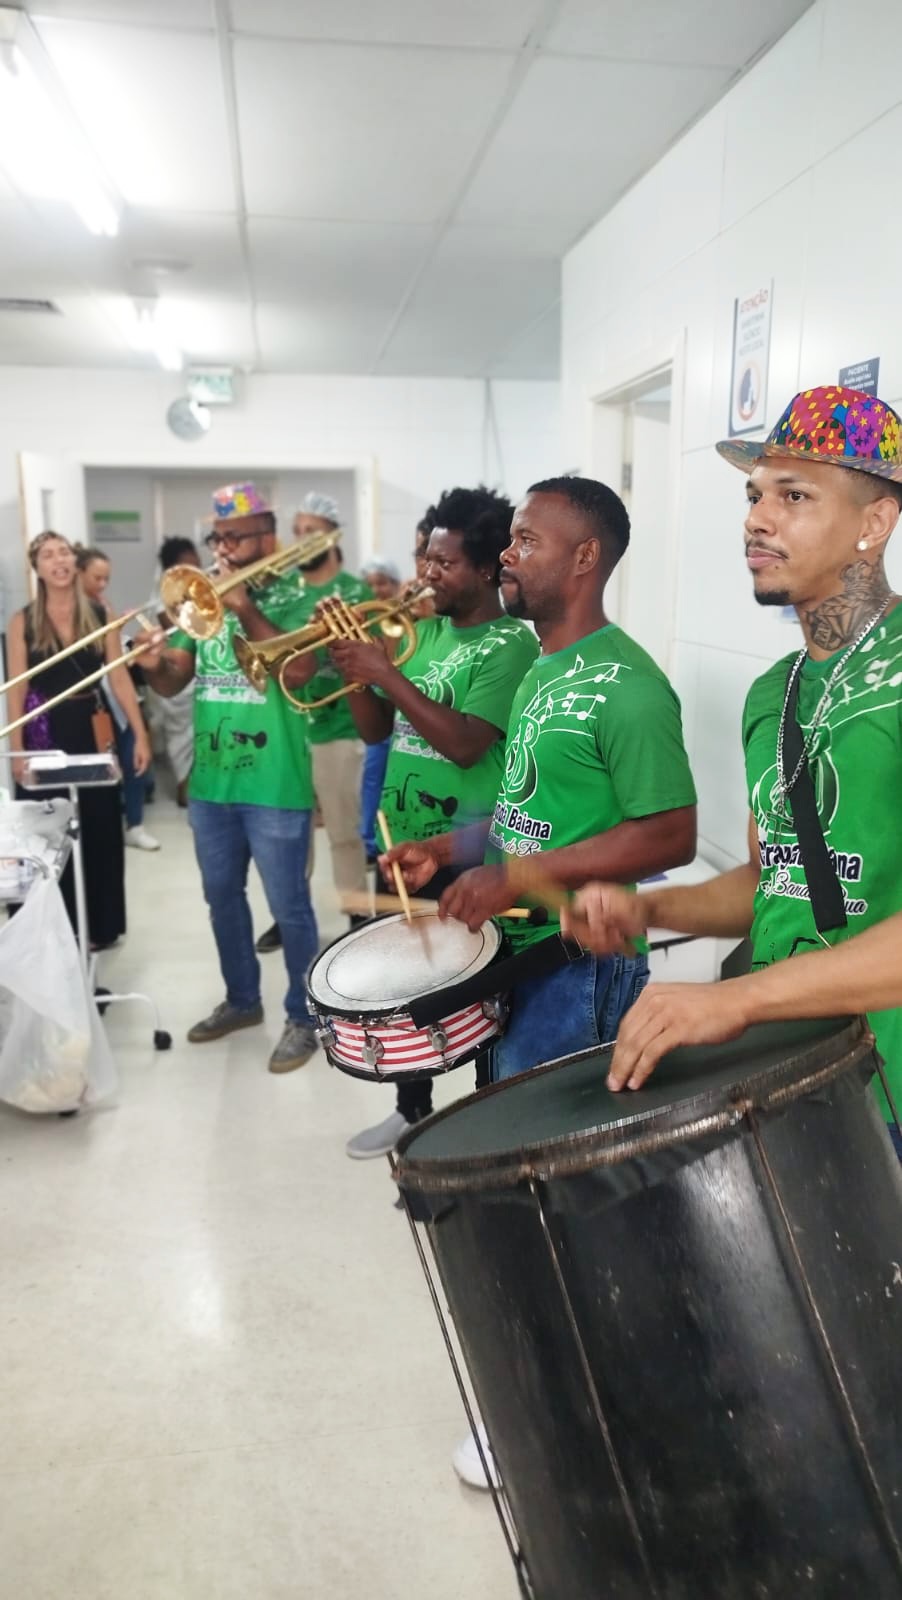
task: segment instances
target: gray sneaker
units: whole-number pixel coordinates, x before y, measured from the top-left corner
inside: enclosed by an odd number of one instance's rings
[[[242,1010],[225,1001],[215,1007],[211,1014],[192,1026],[187,1035],[188,1041],[201,1043],[214,1041],[238,1030],[258,1025],[263,1022],[263,1007],[259,1005],[249,1010]]]
[[[286,1020],[282,1035],[269,1060],[269,1071],[273,1073],[286,1073],[302,1067],[315,1053],[319,1047],[314,1029],[310,1025]]]
[[[363,1130],[346,1143],[346,1154],[353,1159],[370,1159],[389,1154],[394,1148],[400,1138],[411,1126],[401,1113],[395,1111],[381,1123]]]

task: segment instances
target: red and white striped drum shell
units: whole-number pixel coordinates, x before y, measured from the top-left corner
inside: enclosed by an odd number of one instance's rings
[[[448,1071],[472,1059],[503,1031],[507,1010],[502,996],[469,1003],[429,1026],[416,1027],[408,1009],[413,1001],[450,987],[486,969],[497,956],[502,935],[491,921],[472,934],[462,922],[439,920],[435,911],[415,911],[411,926],[402,915],[393,915],[362,925],[329,946],[314,963],[308,977],[308,994],[318,1022],[319,1039],[331,1064],[351,1074],[374,1081],[392,1081]]]

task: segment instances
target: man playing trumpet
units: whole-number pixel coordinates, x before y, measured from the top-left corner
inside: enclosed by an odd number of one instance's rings
[[[263,695],[251,687],[234,654],[233,641],[237,629],[253,642],[272,638],[303,625],[308,609],[299,595],[296,572],[271,575],[258,587],[234,586],[221,593],[226,612],[224,626],[213,638],[199,641],[178,630],[164,649],[162,633],[140,637],[138,643],[155,642],[142,661],[150,687],[167,699],[195,681],[194,762],[189,787],[189,818],[226,992],[225,999],[188,1031],[190,1042],[210,1042],[263,1021],[259,970],[246,887],[251,859],[259,870],[270,909],[281,931],[288,982],[284,1030],[269,1059],[269,1071],[280,1074],[301,1067],[318,1049],[313,1020],[306,1001],[305,974],[318,949],[318,934],[306,874],[313,796],[305,720],[294,714],[277,683],[270,681]],[[252,482],[216,490],[212,531],[207,540],[221,570],[239,572],[275,552],[276,517]],[[292,684],[304,683],[316,669],[312,654],[292,665]]]

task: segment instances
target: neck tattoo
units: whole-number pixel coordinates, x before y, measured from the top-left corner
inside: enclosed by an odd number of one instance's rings
[[[838,594],[831,596],[820,605],[802,612],[802,620],[813,646],[829,653],[841,649],[856,637],[868,618],[880,606],[881,612],[890,597],[890,591],[882,565],[860,560],[845,567],[840,574],[842,587]]]

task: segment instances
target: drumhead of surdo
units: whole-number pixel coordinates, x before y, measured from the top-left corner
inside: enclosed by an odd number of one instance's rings
[[[474,934],[461,922],[450,919],[442,922],[432,910],[415,912],[410,926],[403,915],[392,915],[357,928],[323,952],[309,974],[309,989],[314,1002],[323,1009],[359,1010],[370,1014],[395,1010],[415,999],[477,974],[490,963],[498,951],[501,935],[496,925],[488,921]]]

